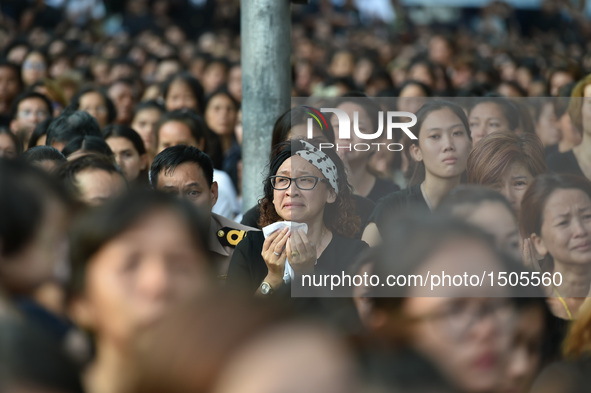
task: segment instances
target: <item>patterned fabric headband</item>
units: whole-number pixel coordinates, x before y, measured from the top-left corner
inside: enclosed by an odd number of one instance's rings
[[[329,182],[337,194],[339,191],[337,179],[338,179],[337,169],[335,163],[326,154],[316,147],[309,143],[303,140],[300,140],[305,149],[303,150],[296,151],[295,154],[303,158],[319,169]]]

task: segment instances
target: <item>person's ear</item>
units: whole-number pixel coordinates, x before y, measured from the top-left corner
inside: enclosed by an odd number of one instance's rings
[[[416,162],[420,162],[423,160],[422,153],[418,145],[419,144],[411,144],[409,148],[409,151],[411,156]]]
[[[204,151],[205,145],[205,138],[202,138],[201,140],[197,142],[197,148],[202,151]]]
[[[337,197],[337,195],[335,191],[332,187],[329,187],[329,194],[327,199],[327,203],[330,204],[335,202]]]
[[[543,239],[539,236],[536,234],[532,234],[530,238],[535,250],[538,255],[535,257],[539,257],[541,258],[545,257],[548,253],[548,251]]]
[[[214,181],[211,186],[210,189],[210,209],[212,209],[216,203],[218,199],[218,183]]]

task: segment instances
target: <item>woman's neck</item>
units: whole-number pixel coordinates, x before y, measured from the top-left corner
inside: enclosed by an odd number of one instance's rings
[[[561,285],[557,286],[556,289],[561,297],[586,297],[589,292],[591,281],[591,264],[577,264],[563,263],[556,260],[554,262],[554,269],[553,273],[560,273],[562,280]]]
[[[577,161],[583,172],[588,178],[591,173],[591,135],[585,132],[584,131],[581,143],[573,148],[573,152],[577,160]]]
[[[97,352],[95,360],[89,365],[84,374],[83,378],[86,392],[91,393],[122,393],[129,391],[129,387],[133,384],[134,378],[132,375],[132,369],[129,363],[115,346],[108,343],[99,343],[97,345]]]
[[[422,186],[430,207],[433,211],[437,207],[443,197],[451,190],[455,187],[460,184],[461,176],[445,179],[435,177],[427,174]]]
[[[561,139],[558,144],[558,150],[561,154],[562,153],[566,152],[575,148],[576,146],[573,142],[569,140]]]
[[[232,134],[227,134],[229,135],[221,135],[219,136],[222,149],[222,152],[225,154],[231,147],[234,141],[234,138]]]
[[[359,195],[365,197],[370,193],[374,186],[376,181],[376,177],[367,170],[368,164],[368,160],[364,160],[361,162],[356,163],[354,162],[348,162],[348,179],[353,189],[355,195]]]
[[[321,216],[321,219],[316,221],[307,223],[308,227],[307,238],[315,245],[318,256],[322,253],[328,244],[327,239],[332,233],[325,225],[323,220]]]

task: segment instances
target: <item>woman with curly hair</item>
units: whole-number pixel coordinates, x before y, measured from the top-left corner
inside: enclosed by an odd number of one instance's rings
[[[293,140],[279,144],[271,161],[269,174],[264,184],[264,197],[260,200],[261,212],[259,221],[262,231],[249,232],[236,248],[231,260],[228,275],[228,285],[246,287],[253,293],[263,296],[268,296],[280,289],[289,288],[287,284],[299,275],[344,271],[361,251],[367,247],[365,243],[351,237],[358,231],[360,217],[352,215],[353,207],[351,187],[347,181],[344,165],[334,150],[320,149],[315,141]]]

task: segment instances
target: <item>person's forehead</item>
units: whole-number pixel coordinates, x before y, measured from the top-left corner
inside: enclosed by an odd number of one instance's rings
[[[4,77],[6,77],[6,74],[10,74],[12,76],[16,78],[17,74],[17,71],[13,68],[9,66],[0,66],[0,75]]]
[[[303,173],[310,174],[318,176],[322,176],[320,170],[315,166],[303,158],[298,155],[294,155],[285,161],[279,168],[277,173],[293,173],[291,174]]]
[[[176,135],[181,135],[184,137],[192,137],[191,130],[187,125],[180,121],[176,120],[167,121],[160,127],[159,132],[166,131],[166,134],[169,135],[173,134]]]
[[[41,106],[48,110],[47,105],[47,104],[43,99],[36,97],[30,97],[22,100],[19,104],[18,108],[21,109],[25,107],[37,107]]]
[[[103,101],[103,98],[101,94],[97,92],[93,91],[91,91],[84,94],[80,97],[80,101],[91,101],[98,100]]]
[[[502,110],[499,104],[494,102],[483,102],[478,104],[472,109],[471,116],[474,112],[482,114],[498,115],[498,114],[502,115]]]
[[[184,183],[194,182],[202,185],[206,183],[205,175],[203,169],[198,163],[194,162],[184,162],[180,164],[172,171],[166,169],[162,169],[159,175],[159,186],[160,184],[160,178],[164,184],[166,181],[172,181],[176,182],[181,181]]]

